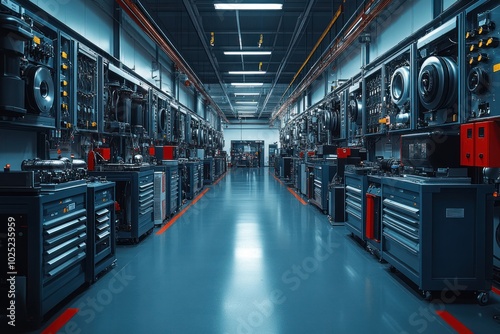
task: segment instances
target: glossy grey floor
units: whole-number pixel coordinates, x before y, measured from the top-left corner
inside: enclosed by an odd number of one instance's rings
[[[436,314],[435,310],[447,310],[475,333],[500,333],[500,325],[492,319],[493,314],[500,313],[500,298],[492,293],[489,306],[479,306],[472,300],[463,298],[452,304],[446,303],[450,296],[430,302],[423,300],[417,292],[353,240],[343,226],[332,227],[325,216],[313,206],[300,204],[266,169],[234,169],[213,187],[162,235],[151,234],[136,246],[119,246],[117,253],[117,266],[68,305],[80,310],[60,333],[321,333],[451,333],[456,332]]]

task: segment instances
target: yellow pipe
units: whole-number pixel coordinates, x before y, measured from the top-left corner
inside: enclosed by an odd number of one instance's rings
[[[307,64],[312,56],[315,52],[330,30],[342,12],[342,5],[340,5],[337,11],[333,17],[329,24],[322,34],[310,53],[298,71],[294,76],[291,82],[287,88],[282,96],[282,98],[283,98],[288,90],[301,72]]]

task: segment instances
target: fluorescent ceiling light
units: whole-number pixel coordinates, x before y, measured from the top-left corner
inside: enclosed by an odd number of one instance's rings
[[[214,6],[216,10],[282,10],[282,4],[274,3],[267,4],[251,3],[246,4],[240,3],[215,3]]]
[[[226,51],[225,50],[224,55],[271,55],[272,52],[270,51]]]
[[[253,75],[266,74],[266,71],[229,71],[228,74],[233,75]]]
[[[261,94],[256,92],[254,93],[234,93],[235,96],[257,96]]]
[[[245,104],[254,105],[259,103],[256,101],[236,101],[236,104]]]
[[[251,87],[256,86],[261,86],[264,84],[262,83],[231,83],[232,86]]]

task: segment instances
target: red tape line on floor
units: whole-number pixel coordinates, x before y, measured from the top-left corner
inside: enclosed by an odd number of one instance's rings
[[[177,219],[178,219],[193,205],[211,189],[207,188],[204,190],[197,196],[182,210],[177,214],[165,225],[158,231],[156,232],[157,236],[162,234],[175,223]]]
[[[213,186],[215,186],[217,184],[226,176],[227,172],[225,172],[214,184],[213,182]]]
[[[456,331],[460,334],[473,334],[473,332],[464,325],[456,318],[448,312],[439,310],[435,312],[447,323]]]
[[[303,200],[296,192],[289,187],[287,188],[290,193],[301,203],[304,205],[305,205],[309,204]]]
[[[69,308],[65,311],[44,330],[43,330],[42,334],[56,334],[72,317],[78,313],[79,309],[77,308]]]
[[[298,194],[289,187],[287,187],[288,191],[298,200],[299,200],[300,203],[304,205],[305,205],[309,204],[303,200]],[[281,180],[273,174],[271,173],[272,176],[279,182],[284,186],[286,186],[283,182],[282,180]]]
[[[271,174],[277,181],[283,185],[285,184],[277,177],[273,174],[271,172]]]

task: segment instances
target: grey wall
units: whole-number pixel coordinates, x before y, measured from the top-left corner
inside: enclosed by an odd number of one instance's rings
[[[16,171],[21,170],[21,164],[23,160],[35,158],[34,154],[36,155],[38,144],[42,147],[46,143],[37,143],[37,136],[35,132],[23,131],[13,131],[4,129],[0,129],[0,134],[3,139],[0,142],[0,167],[4,167],[7,163],[11,165],[11,170]],[[10,140],[6,140],[7,137]]]
[[[30,0],[44,11],[36,14],[43,18],[49,15],[55,17],[70,28],[76,31],[84,37],[89,40],[108,53],[112,55],[112,47],[114,42],[113,37],[113,13],[114,1],[73,0]]]

